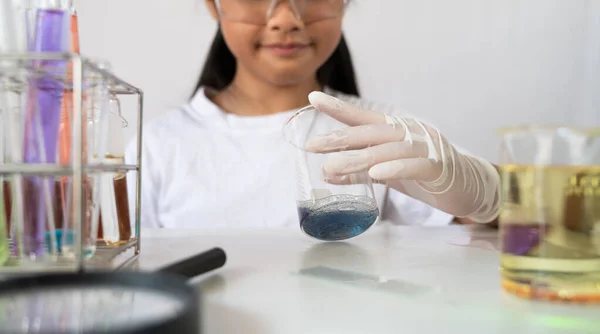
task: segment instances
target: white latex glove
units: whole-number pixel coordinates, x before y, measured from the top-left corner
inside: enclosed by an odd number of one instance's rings
[[[306,144],[306,149],[311,152],[320,153],[339,151],[349,151],[344,154],[328,160],[323,167],[324,176],[327,182],[337,184],[348,182],[348,175],[367,170],[370,177],[376,182],[384,183],[390,187],[457,217],[465,217],[476,222],[485,223],[495,220],[499,214],[500,198],[500,177],[495,168],[488,162],[480,158],[459,153],[440,133],[436,128],[414,119],[391,116],[371,110],[364,110],[320,92],[314,92],[309,95],[309,102],[320,111],[349,126],[346,130],[311,137]]]

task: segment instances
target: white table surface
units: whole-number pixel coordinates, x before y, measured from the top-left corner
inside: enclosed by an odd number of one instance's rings
[[[503,292],[500,287],[499,256],[496,244],[497,231],[480,226],[420,227],[394,227],[384,225],[373,228],[361,236],[343,243],[324,243],[308,238],[299,229],[213,230],[142,230],[140,269],[151,270],[216,246],[223,248],[228,256],[226,266],[198,278],[192,282],[202,288],[203,320],[206,333],[312,333],[343,334],[360,333],[529,333],[600,333],[600,306],[588,306],[546,303],[523,300]]]

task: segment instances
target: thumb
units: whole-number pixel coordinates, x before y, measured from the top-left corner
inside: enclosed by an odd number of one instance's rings
[[[310,93],[308,97],[309,101],[316,109],[349,126],[356,126],[374,124],[382,124],[386,123],[386,118],[384,114],[369,110],[364,110],[358,106],[353,105],[334,97],[321,92],[314,91]]]

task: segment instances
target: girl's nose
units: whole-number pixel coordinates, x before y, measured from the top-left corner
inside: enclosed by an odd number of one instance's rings
[[[304,25],[302,20],[293,1],[275,1],[269,11],[268,20],[267,25],[269,29],[276,30],[282,30],[288,32],[302,29]]]

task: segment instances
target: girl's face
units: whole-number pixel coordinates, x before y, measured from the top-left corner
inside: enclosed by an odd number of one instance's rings
[[[315,80],[317,71],[333,53],[340,41],[342,33],[343,0],[300,0],[296,2],[303,4],[294,6],[288,1],[279,1],[270,8],[271,15],[267,17],[267,11],[251,11],[241,7],[251,3],[271,3],[271,0],[220,0],[221,14],[217,10],[215,0],[206,0],[212,15],[219,20],[223,35],[229,48],[237,60],[238,70],[246,72],[273,85],[282,86],[294,85],[310,80]],[[339,13],[332,15],[333,11],[338,9],[337,4],[339,4]],[[302,13],[298,19],[298,8],[302,8]]]

